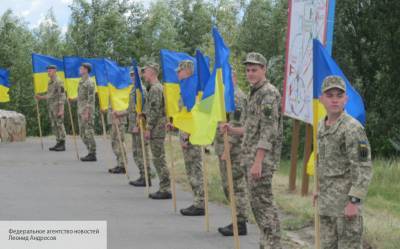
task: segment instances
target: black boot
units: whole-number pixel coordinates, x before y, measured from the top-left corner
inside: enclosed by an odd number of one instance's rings
[[[80,158],[80,160],[86,162],[93,161],[97,161],[96,154],[94,153],[89,153],[87,156]]]
[[[126,173],[125,168],[120,166],[116,166],[116,167],[109,169],[108,172],[112,174],[124,174]]]
[[[145,177],[141,177],[143,176],[139,177],[137,180],[133,181],[130,181],[129,184],[133,186],[140,187],[144,187],[146,186]],[[151,186],[152,186],[150,177],[148,180],[148,185]]]
[[[204,208],[200,208],[196,207],[193,205],[192,205],[187,208],[183,209],[180,210],[180,213],[185,216],[204,216],[205,214],[205,210]]]
[[[157,200],[170,199],[172,198],[172,196],[170,192],[163,192],[157,191],[157,192],[149,194],[149,198]]]
[[[230,225],[226,225],[228,226],[218,228],[219,233],[220,233],[224,236],[233,236],[233,226],[231,223]],[[238,235],[247,235],[247,229],[246,222],[238,222]]]
[[[65,151],[65,141],[61,141],[54,147],[54,151]]]
[[[49,148],[49,151],[55,151],[55,147],[56,149],[59,145],[59,142],[57,142],[55,146]]]

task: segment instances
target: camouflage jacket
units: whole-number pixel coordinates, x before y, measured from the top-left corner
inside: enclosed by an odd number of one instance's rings
[[[128,111],[128,115],[129,125],[128,131],[131,132],[133,128],[138,126],[139,125],[138,123],[137,116],[135,98],[135,88],[132,88],[130,95]],[[144,101],[145,105],[146,103],[147,91],[143,84],[142,87],[143,91],[143,95],[142,97]],[[142,106],[142,110],[144,111],[145,107],[146,106]]]
[[[144,109],[144,113],[146,118],[147,128],[151,133],[151,138],[164,138],[165,136],[166,115],[165,114],[165,106],[163,94],[163,87],[161,83],[158,82],[151,85],[147,96],[147,102]]]
[[[278,90],[269,81],[265,80],[252,87],[248,98],[244,121],[245,132],[242,145],[242,150],[251,165],[253,163],[256,155],[257,149],[263,149],[267,152],[263,162],[263,175],[271,174],[279,166],[282,141],[282,127],[281,96]]]
[[[93,81],[88,77],[87,79],[82,78],[79,83],[78,90],[78,104],[77,102],[78,108],[78,114],[82,114],[85,109],[88,108],[90,113],[93,114],[95,109],[95,85]]]
[[[47,98],[48,96],[47,102],[49,111],[50,111],[55,114],[59,112],[59,107],[61,104],[64,108],[64,105],[66,98],[64,87],[64,83],[57,77],[56,76],[55,80],[49,80],[48,85]]]
[[[234,90],[235,90],[235,108],[236,108],[234,112],[228,113],[227,119],[230,124],[235,127],[242,127],[244,124],[244,117],[245,117],[244,113],[246,108],[247,102],[247,96],[240,88],[236,86]],[[215,151],[217,155],[222,155],[224,151],[224,143],[223,134],[219,132],[218,127],[214,143]],[[238,135],[229,135],[229,141],[232,146],[241,146],[242,140],[242,136]]]
[[[353,196],[363,200],[367,193],[368,186],[372,177],[372,166],[370,150],[370,146],[363,127],[356,119],[344,112],[333,126],[325,126],[325,119],[319,123],[318,132],[318,150],[317,171],[319,183],[319,195],[318,202],[321,215],[334,216],[336,217],[344,215],[344,209],[349,200],[349,196]]]

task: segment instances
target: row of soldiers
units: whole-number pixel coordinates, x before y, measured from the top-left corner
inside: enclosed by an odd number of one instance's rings
[[[246,68],[246,76],[251,89],[248,96],[238,87],[236,73],[232,75],[234,86],[236,111],[228,114],[228,122],[219,125],[214,144],[218,159],[224,193],[227,199],[229,195],[227,172],[227,151],[229,151],[232,164],[234,193],[237,210],[237,222],[239,235],[247,235],[247,207],[249,203],[260,231],[260,249],[278,249],[282,248],[281,242],[280,221],[277,208],[274,203],[272,189],[272,176],[279,166],[282,142],[282,125],[281,96],[279,90],[266,79],[267,62],[264,56],[258,53],[252,52],[247,55],[244,64]],[[368,186],[372,176],[370,147],[362,125],[343,110],[347,99],[345,82],[338,76],[329,76],[323,81],[321,101],[327,111],[327,117],[320,122],[318,129],[318,146],[319,156],[317,166],[319,191],[313,195],[314,201],[318,200],[321,224],[322,248],[336,248],[343,249],[362,248],[362,234],[363,226],[361,210],[361,204],[366,195]],[[117,166],[108,170],[112,173],[125,173],[126,153],[123,146],[125,130],[128,118],[128,130],[132,135],[132,143],[133,157],[140,174],[138,179],[129,183],[135,187],[146,187],[145,169],[144,157],[149,158],[148,144],[151,150],[152,161],[159,179],[159,190],[149,195],[152,200],[171,199],[170,174],[166,163],[164,144],[166,132],[174,129],[173,124],[166,117],[163,87],[158,78],[160,69],[157,63],[149,63],[142,69],[141,76],[148,85],[147,89],[143,86],[143,96],[145,103],[142,113],[136,113],[135,88],[131,92],[128,110],[122,112],[108,111],[108,122],[111,127],[111,135],[112,147],[117,159]],[[80,68],[82,79],[79,84],[78,96],[77,100],[80,134],[89,152],[81,161],[96,161],[96,147],[94,137],[94,117],[95,87],[89,76],[91,65],[84,62]],[[205,211],[202,166],[202,150],[200,146],[191,144],[187,133],[180,131],[179,137],[184,159],[185,167],[194,198],[193,204],[179,211],[186,216],[203,216]],[[58,144],[49,150],[65,151],[65,130],[63,124],[63,110],[65,98],[63,83],[57,78],[55,66],[49,66],[48,71],[50,78],[47,96],[36,96],[37,100],[47,98],[50,118]],[[176,71],[179,80],[183,80],[193,75],[194,67],[192,60],[181,61]],[[224,236],[233,236],[233,224],[217,229]],[[229,148],[224,147],[223,135],[226,131],[229,137]],[[142,150],[140,130],[143,127],[146,146]],[[135,83],[135,75],[132,71],[131,78]],[[151,186],[151,176],[147,180]]]

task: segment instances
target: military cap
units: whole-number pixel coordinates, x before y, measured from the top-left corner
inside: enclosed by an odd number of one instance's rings
[[[81,66],[87,69],[89,73],[91,72],[92,68],[91,64],[89,63],[82,63]]]
[[[339,76],[327,76],[324,80],[322,84],[322,92],[326,92],[328,90],[335,88],[343,90],[345,93],[346,89],[346,85],[344,80]]]
[[[130,68],[130,75],[134,75],[135,73],[134,69],[132,68]]]
[[[255,52],[251,52],[246,55],[246,60],[242,63],[245,64],[256,64],[265,66],[267,64],[267,60],[266,59],[262,54]]]
[[[144,67],[147,68],[151,68],[157,72],[158,74],[160,70],[160,68],[159,64],[155,63],[149,63]]]
[[[188,69],[192,71],[193,73],[194,69],[194,65],[193,61],[189,60],[185,60],[181,61],[175,71],[178,72],[182,70]]]
[[[45,68],[48,69],[57,69],[57,66],[52,64],[50,65],[49,65]]]

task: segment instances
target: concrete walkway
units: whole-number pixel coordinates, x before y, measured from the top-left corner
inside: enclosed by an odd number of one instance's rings
[[[157,201],[148,199],[144,193],[144,188],[134,188],[128,184],[125,175],[111,175],[107,173],[108,163],[106,159],[112,155],[110,144],[106,143],[101,138],[97,138],[98,154],[99,161],[95,163],[83,163],[76,160],[74,149],[71,138],[67,138],[67,152],[49,152],[47,148],[54,145],[54,138],[44,138],[45,150],[41,150],[39,138],[29,138],[25,143],[0,144],[0,220],[108,220],[108,249],[233,249],[233,238],[220,236],[217,231],[217,227],[230,223],[230,210],[225,207],[210,203],[210,232],[204,232],[204,217],[184,217],[173,211],[171,200]],[[240,237],[241,249],[258,249],[258,235],[257,226],[249,225],[249,235]],[[191,204],[192,198],[190,193],[181,191],[178,186],[177,199],[178,210]],[[129,174],[133,180],[139,175],[129,152]],[[78,138],[79,150],[83,157],[86,152],[82,143]],[[154,183],[151,191],[155,191],[158,184]]]

